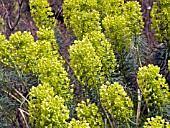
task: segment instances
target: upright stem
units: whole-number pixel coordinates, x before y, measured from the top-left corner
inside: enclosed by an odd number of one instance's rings
[[[137,91],[138,97],[138,104],[137,111],[136,124],[136,128],[138,128],[139,124],[140,111],[141,107],[142,95],[140,89],[138,87]],[[138,79],[137,78],[137,82],[138,84]],[[139,86],[140,85],[138,85],[138,86]]]
[[[141,107],[142,95],[140,87],[138,83],[138,79],[137,78],[138,90],[137,88],[138,100],[138,104],[137,111],[136,124],[136,128],[138,128],[139,124],[140,111]],[[142,67],[142,64],[139,53],[139,49],[138,44],[136,44],[136,48],[137,58],[139,63],[139,67]],[[135,44],[136,42],[136,34],[135,36]]]

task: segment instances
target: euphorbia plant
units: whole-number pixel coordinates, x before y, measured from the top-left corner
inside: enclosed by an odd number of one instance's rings
[[[126,3],[122,0],[86,0],[65,0],[63,6],[66,26],[74,31],[73,32],[77,38],[69,49],[70,57],[70,61],[66,63],[73,72],[75,77],[72,81],[76,81],[85,93],[83,95],[75,105],[74,108],[69,104],[75,103],[75,93],[69,77],[64,65],[65,62],[58,51],[58,46],[55,41],[54,32],[55,21],[54,17],[51,17],[52,13],[47,0],[30,0],[31,13],[38,29],[37,34],[39,39],[35,41],[29,32],[17,32],[12,35],[9,40],[6,40],[4,36],[0,35],[0,43],[1,41],[0,54],[1,62],[10,67],[18,66],[23,73],[32,73],[38,77],[40,84],[31,88],[29,93],[28,110],[30,122],[33,126],[37,127],[60,128],[66,127],[73,128],[80,127],[84,128],[93,127],[109,127],[124,126],[128,127],[132,122],[131,118],[136,118],[136,109],[135,111],[136,100],[132,101],[131,97],[129,96],[130,92],[127,92],[127,88],[126,84],[120,84],[118,80],[112,80],[112,76],[119,65],[119,61],[123,62],[124,60],[119,55],[127,52],[132,43],[132,38],[141,34],[143,26],[142,16],[140,6],[138,2],[128,2]],[[159,73],[160,69],[157,66],[150,65],[139,68],[138,74],[138,83],[145,101],[150,107],[153,105],[160,109],[166,102],[167,104],[169,96],[168,87],[164,79]],[[71,114],[71,109],[75,108],[74,118]]]

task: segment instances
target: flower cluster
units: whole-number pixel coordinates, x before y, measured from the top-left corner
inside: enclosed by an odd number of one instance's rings
[[[124,90],[122,86],[117,82],[116,82],[113,84],[109,85],[109,82],[108,85],[102,85],[100,89],[100,97],[102,105],[109,113],[113,115],[115,119],[120,120],[120,121],[125,120],[131,117],[133,112],[132,107],[133,109],[133,103],[130,98]]]
[[[35,25],[39,28],[42,28],[53,29],[55,25],[54,22],[55,24],[55,18],[51,16],[53,15],[52,10],[52,9],[49,5],[48,1],[46,0],[30,0],[29,3],[31,10],[31,14],[33,18],[35,23],[37,24]]]
[[[127,22],[127,26],[130,30],[131,34],[131,37],[140,36],[140,35],[142,32],[144,25],[142,14],[141,9],[141,7],[139,3],[135,1],[129,1],[122,7],[123,9],[123,14],[126,18]]]
[[[71,58],[70,64],[74,71],[78,79],[82,84],[90,87],[95,85],[100,82],[97,79],[98,76],[102,66],[100,58],[97,55],[94,48],[90,42],[88,38],[83,38],[83,40],[81,41],[74,41],[74,45],[71,46],[69,50],[70,54],[70,58]]]
[[[169,28],[170,24],[170,1],[168,0],[160,0],[155,2],[154,2],[151,13],[152,21],[152,28],[155,32],[155,36],[156,36],[158,41],[161,42],[164,40],[166,40],[169,44],[170,42],[170,26]]]
[[[11,35],[9,41],[6,40],[4,36],[0,35],[0,43],[1,41],[0,54],[1,62],[8,66],[20,68],[24,73],[28,73],[32,72],[38,77],[42,84],[37,87],[32,87],[29,93],[30,94],[29,111],[31,124],[35,122],[35,127],[66,127],[66,121],[69,117],[69,112],[67,108],[64,104],[72,98],[73,89],[67,76],[68,75],[63,66],[63,62],[64,62],[58,53],[58,48],[57,44],[54,39],[54,33],[53,29],[54,26],[49,19],[47,14],[50,10],[48,7],[49,5],[47,1],[42,1],[36,0],[38,1],[30,1],[31,11],[32,16],[33,16],[37,26],[40,30],[36,33],[40,39],[35,42],[33,37],[30,32],[21,32],[19,31]]]
[[[112,44],[115,53],[116,52],[117,54],[121,54],[125,51],[128,51],[132,41],[131,39],[135,37],[140,35],[142,31],[144,23],[143,22],[141,10],[139,3],[134,1],[135,2],[129,1],[131,2],[123,3],[122,1],[118,0],[117,3],[118,4],[111,4],[112,6],[111,5],[113,11],[110,11],[108,15],[103,18],[102,23],[102,24],[104,28],[104,32],[106,36]]]
[[[92,128],[88,125],[90,124],[86,122],[86,120],[81,121],[79,120],[75,120],[74,118],[69,122],[68,127],[69,128]]]
[[[88,38],[88,39],[94,48],[95,50],[96,55],[100,58],[102,66],[99,75],[100,73],[100,82],[102,83],[108,81],[110,77],[111,73],[113,73],[116,65],[116,61],[115,56],[110,43],[105,37],[104,34],[98,31],[93,31],[87,34],[85,34],[84,38]]]
[[[36,87],[32,87],[32,88],[29,94],[30,101],[29,102],[29,106],[30,122],[33,124],[35,124],[35,128],[43,127],[46,128],[53,128],[55,127],[60,128],[68,126],[66,120],[69,119],[69,111],[67,107],[67,106],[64,105],[65,101],[62,97],[55,95],[55,93],[49,84],[45,84],[45,82],[43,85],[39,85]]]
[[[140,87],[142,91],[143,96],[145,100],[148,104],[150,106],[155,105],[157,107],[161,107],[167,102],[169,102],[169,100],[168,98],[170,94],[168,91],[168,85],[166,84],[166,80],[163,76],[159,74],[160,70],[160,68],[151,64],[149,64],[146,68],[146,66],[139,68],[139,70],[137,74],[138,82]]]
[[[161,118],[163,117],[157,116],[155,118],[151,117],[153,118],[147,118],[147,122],[144,123],[144,128],[169,128],[170,126],[169,122],[167,122],[163,119]]]
[[[81,0],[75,0],[71,1],[69,0],[65,0],[63,6],[63,11],[66,25],[73,30],[74,33],[78,39],[82,39],[83,35],[86,33],[96,30],[96,31],[100,31],[102,29],[100,25],[100,15],[98,11],[96,11],[97,5],[97,0],[85,0],[87,1]]]
[[[101,115],[100,114],[98,110],[98,107],[93,103],[94,104],[88,103],[90,102],[88,98],[87,101],[87,102],[81,101],[83,102],[79,103],[77,108],[76,108],[78,119],[81,121],[86,120],[89,124],[91,128],[100,128],[104,126]]]
[[[127,26],[127,22],[128,22],[125,17],[121,15],[117,16],[115,15],[114,17],[110,16],[107,16],[103,19],[102,24],[103,25],[105,29],[104,34],[105,32],[106,37],[108,37],[108,38],[111,43],[114,50],[114,53],[115,51],[118,55],[118,53],[122,53],[123,51],[121,50],[128,50],[129,46],[131,45],[130,30]]]

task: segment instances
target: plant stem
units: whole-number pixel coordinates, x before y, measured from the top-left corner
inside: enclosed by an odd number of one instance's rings
[[[1,89],[2,91],[13,98],[18,102],[21,104],[23,102],[21,101],[16,97],[7,91],[3,89]]]
[[[141,109],[141,105],[142,95],[140,87],[138,83],[138,79],[136,79],[137,81],[138,87],[137,91],[138,97],[138,104],[137,111],[136,124],[136,128],[138,128],[139,124],[139,119],[141,110],[139,109]],[[137,43],[136,46],[137,44],[136,49],[136,51],[139,64],[139,67],[142,67],[142,65],[139,53],[139,48]],[[136,39],[136,35],[135,38],[135,44],[137,42]]]

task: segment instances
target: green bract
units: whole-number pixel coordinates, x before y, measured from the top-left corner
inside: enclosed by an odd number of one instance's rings
[[[85,34],[82,41],[75,41],[75,43],[72,47],[71,45],[69,52],[70,52],[71,61],[71,65],[73,68],[76,75],[81,82],[85,85],[95,85],[98,83],[102,83],[107,80],[109,79],[109,75],[113,72],[116,65],[116,60],[112,49],[110,44],[102,33],[98,31],[92,31],[92,32]]]
[[[130,118],[131,117],[133,112],[132,107],[133,109],[133,103],[130,98],[124,90],[122,86],[117,82],[113,83],[115,84],[107,85],[102,85],[100,89],[100,97],[102,105],[109,113],[113,115],[115,119],[122,121],[126,121],[125,120]]]
[[[30,53],[32,56],[34,53],[33,51],[35,50],[34,47],[30,46],[33,44],[34,40],[34,39],[30,33],[28,32],[20,33],[22,32],[18,31],[10,36],[10,40],[9,41],[5,41],[5,38],[1,43],[1,52],[4,52],[1,55],[2,58],[1,61],[2,62],[7,65],[11,67],[15,66],[13,65],[15,64],[19,66],[19,68],[21,68],[26,72],[30,72],[30,69],[26,69],[28,68],[28,64],[30,59],[29,57]]]
[[[141,7],[139,3],[135,1],[129,1],[122,7],[123,9],[123,14],[126,18],[127,22],[127,26],[130,30],[131,34],[131,38],[136,36],[140,36],[140,35],[142,32],[144,25],[142,14],[141,9]]]
[[[143,22],[141,10],[140,6],[138,2],[128,2],[125,4],[120,4],[123,6],[116,6],[118,7],[113,10],[117,12],[115,13],[111,12],[102,20],[102,24],[104,28],[104,32],[106,36],[112,44],[112,46],[114,50],[117,54],[121,54],[125,51],[128,51],[132,41],[130,40],[133,38],[140,35],[142,31],[143,27]],[[116,4],[114,5],[113,3],[113,7],[117,5]]]
[[[55,39],[53,38],[55,37],[54,34],[54,30],[52,29],[43,28],[39,28],[39,31],[37,31],[37,34],[40,40],[47,40],[51,42],[55,42],[56,43]]]
[[[90,42],[94,48],[97,56],[100,58],[102,65],[102,67],[100,73],[100,78],[102,84],[104,80],[107,81],[109,77],[114,71],[116,65],[116,61],[114,53],[111,46],[111,43],[105,38],[104,34],[99,31],[93,31],[89,33],[84,36],[84,38],[88,38]]]
[[[73,93],[73,90],[69,83],[70,83],[70,81],[67,76],[69,76],[68,75],[63,66],[64,61],[62,59],[58,53],[58,48],[54,35],[54,30],[53,30],[55,25],[54,22],[55,21],[54,17],[51,17],[52,14],[51,9],[47,0],[37,0],[35,1],[31,0],[30,2],[31,10],[31,14],[33,17],[39,30],[37,33],[39,40],[37,40],[35,45],[32,47],[36,48],[35,56],[34,57],[36,58],[32,58],[33,62],[33,66],[31,62],[30,67],[33,73],[37,75],[40,79],[42,83],[48,83],[53,89],[55,94],[61,96],[67,101],[73,98],[71,97],[73,96],[69,95]]]
[[[148,104],[150,106],[154,105],[154,106],[158,107],[162,107],[166,102],[169,102],[168,96],[169,98],[168,85],[166,83],[166,79],[159,74],[160,70],[161,69],[157,66],[156,66],[149,64],[146,68],[146,66],[139,68],[139,70],[137,76],[140,88],[141,88],[143,96],[145,100]]]
[[[77,39],[82,39],[82,38],[84,34],[95,30],[100,31],[101,29],[100,22],[99,24],[100,19],[100,15],[98,11],[95,10],[95,9],[97,6],[97,1],[95,0],[85,0],[87,1],[81,0],[65,0],[63,6],[63,11],[66,25],[73,30],[74,34],[79,38]]]
[[[23,71],[27,71],[29,70],[28,68],[28,64],[30,60],[30,55],[35,53],[31,53],[35,50],[31,45],[33,44],[34,40],[33,35],[32,37],[31,33],[27,32],[23,32],[23,33],[19,31],[17,32],[16,33],[11,35],[10,38],[9,43],[8,41],[8,46],[10,50],[10,57],[12,60],[13,61],[19,66],[19,68],[23,69]]]
[[[160,43],[164,40],[166,40],[170,45],[170,1],[168,0],[159,0],[158,2],[154,2],[151,13],[152,19],[152,28],[155,32],[155,35],[157,39]]]
[[[165,122],[164,118],[163,120],[162,117],[158,116],[154,117],[156,118],[151,117],[153,118],[147,118],[147,122],[145,122],[144,127],[145,128],[169,128],[170,126],[169,122]]]
[[[69,111],[65,105],[64,104],[65,100],[61,97],[54,94],[56,93],[53,91],[53,88],[47,84],[44,83],[43,85],[39,85],[36,87],[32,87],[32,88],[29,94],[30,94],[29,97],[30,99],[29,106],[30,122],[34,124],[35,124],[35,128],[43,127],[46,128],[62,128],[67,126],[67,124],[66,120],[69,119]]]
[[[54,90],[55,94],[65,97],[65,99],[71,98],[69,93],[68,95],[66,94],[70,92],[69,91],[70,86],[71,87],[69,84],[69,80],[70,81],[67,76],[69,75],[67,73],[62,66],[62,63],[58,60],[57,56],[55,57],[51,56],[50,58],[44,56],[44,57],[36,61],[36,65],[33,67],[32,68],[34,69],[32,69],[35,74],[37,74],[40,79],[42,83],[49,83]]]
[[[88,125],[90,124],[88,123],[84,120],[82,121],[76,120],[73,118],[68,125],[68,128],[92,128]]]
[[[120,9],[123,4],[124,6],[124,0],[97,0],[98,2],[98,7],[97,8],[101,15],[101,19],[103,19],[105,16],[110,15],[114,16],[115,14],[118,15],[116,14],[121,14],[121,13]]]
[[[71,61],[70,62],[71,66],[73,69],[78,79],[83,85],[90,86],[90,87],[95,85],[100,82],[97,79],[98,74],[100,71],[102,66],[101,62],[100,57],[98,57],[96,53],[94,48],[90,42],[88,38],[83,38],[83,40],[81,41],[74,41],[74,45],[71,46],[69,50],[70,54]]]
[[[52,11],[51,7],[49,7],[49,4],[47,0],[30,0],[29,3],[31,10],[31,14],[37,27],[40,28],[53,29],[55,25],[54,22],[55,24],[55,18],[51,16],[54,14],[50,11]]]
[[[128,50],[130,45],[131,45],[131,39],[130,34],[131,34],[130,30],[127,26],[127,22],[128,22],[125,17],[126,16],[119,16],[115,15],[114,17],[108,16],[106,16],[102,22],[103,27],[104,25],[106,37],[108,37],[109,40],[112,44],[112,46],[114,50],[117,54],[120,53],[122,53],[122,50]]]
[[[107,38],[112,44],[112,48],[117,55],[120,54],[122,55],[124,52],[128,51],[129,47],[131,44],[131,39],[141,34],[143,27],[143,22],[141,10],[140,6],[138,2],[130,2],[124,3],[124,0],[92,0],[65,0],[63,5],[65,22],[67,26],[68,27],[72,29],[75,35],[78,39],[82,40],[83,36],[87,35],[93,31],[100,31],[104,32]]]
[[[78,104],[78,107],[76,108],[77,114],[79,120],[82,121],[84,120],[88,122],[91,128],[100,128],[104,127],[104,126],[101,115],[100,115],[98,111],[98,107],[93,103],[94,104],[89,103],[89,99],[88,98],[87,102],[82,101],[82,102]]]
[[[41,82],[44,83],[49,83],[54,90],[55,94],[62,96],[66,99],[69,100],[72,96],[68,93],[70,93],[71,86],[69,84],[70,81],[67,76],[68,75],[63,66],[63,64],[62,57],[59,61],[58,49],[57,45],[52,38],[49,37],[43,40],[38,40],[34,43],[34,39],[32,36],[29,32],[25,32],[21,33],[22,32],[16,32],[16,33],[10,36],[10,40],[6,42],[2,35],[2,44],[1,51],[4,53],[1,53],[1,57],[2,57],[1,61],[9,66],[14,66],[15,63],[23,72],[27,72],[28,73],[32,72],[37,76],[38,76]]]

